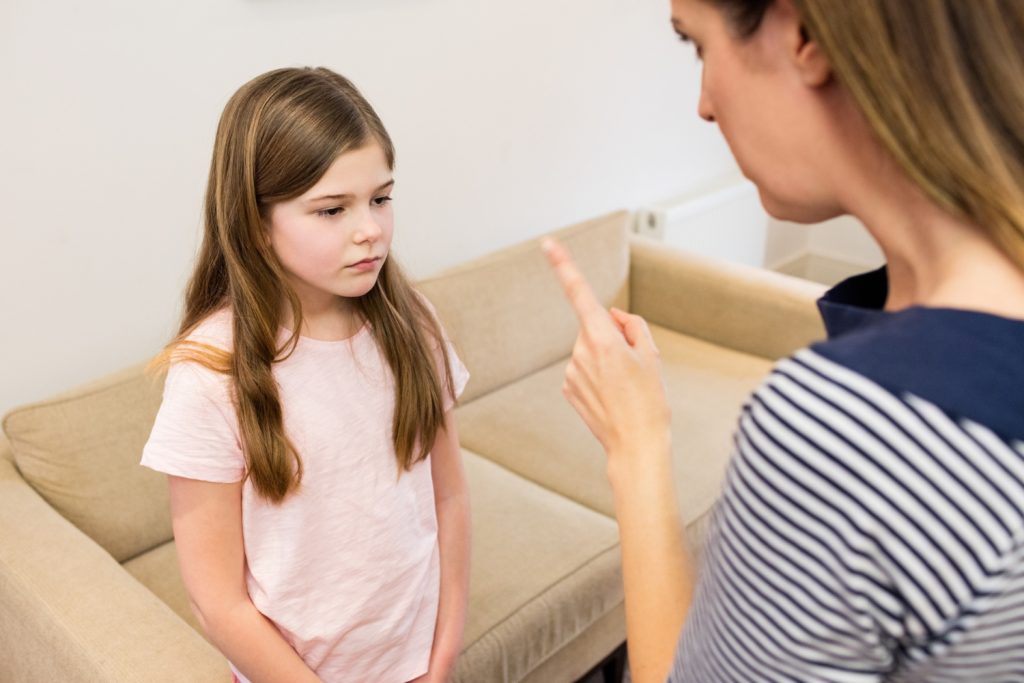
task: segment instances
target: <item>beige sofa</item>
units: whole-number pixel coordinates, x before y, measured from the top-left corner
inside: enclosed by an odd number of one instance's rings
[[[575,337],[575,321],[534,242],[504,250],[421,282],[420,289],[432,300],[472,374],[458,413],[473,509],[473,548],[470,604],[464,650],[455,678],[460,682],[533,681],[547,683],[575,681],[620,646],[625,636],[617,533],[601,449],[561,396],[562,372]],[[2,422],[9,441],[0,442],[0,680],[7,682],[99,682],[228,681],[224,658],[198,633],[177,570],[164,477],[137,465],[160,399],[162,387],[137,366],[42,403],[15,409]],[[647,317],[662,352],[675,426],[675,471],[683,518],[698,552],[703,523],[718,491],[730,447],[733,424],[745,398],[778,358],[822,335],[813,302],[821,287],[785,276],[711,262],[628,237],[628,214],[618,213],[566,229],[559,234],[603,299]]]

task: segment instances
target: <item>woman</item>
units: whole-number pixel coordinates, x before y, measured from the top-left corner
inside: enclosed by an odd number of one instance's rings
[[[565,394],[605,447],[622,540],[628,640],[634,681],[991,681],[1024,681],[1024,39],[1024,1],[1008,0],[672,0],[672,25],[684,40],[692,40],[705,64],[699,114],[719,126],[745,175],[757,185],[766,210],[780,218],[811,223],[846,213],[860,218],[886,254],[887,268],[841,283],[819,303],[830,338],[782,362],[751,398],[740,417],[733,458],[708,539],[706,563],[695,591],[671,483],[669,419],[654,345],[643,320],[619,311],[604,312],[560,245],[545,245],[581,321],[581,332],[565,378]]]

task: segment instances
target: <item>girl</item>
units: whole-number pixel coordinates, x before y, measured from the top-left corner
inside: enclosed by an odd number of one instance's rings
[[[887,256],[887,268],[841,283],[819,303],[830,338],[782,362],[748,401],[740,418],[729,474],[706,541],[706,561],[694,593],[672,489],[669,422],[654,344],[642,318],[602,310],[562,248],[550,243],[549,253],[581,318],[582,332],[566,376],[566,394],[604,445],[621,533],[631,665],[636,683],[747,681],[969,681],[973,683],[1024,681],[1024,90],[1024,3],[1020,0],[673,0],[673,24],[683,40],[692,40],[704,62],[699,114],[718,124],[744,173],[757,185],[767,211],[781,218],[810,222],[849,212],[862,220]]]
[[[247,82],[229,101],[219,122],[206,196],[204,241],[188,288],[181,330],[157,361],[169,367],[163,401],[141,463],[169,475],[172,521],[182,576],[200,625],[229,661],[237,682],[397,683],[447,680],[460,649],[468,589],[469,509],[452,408],[468,377],[425,301],[416,294],[390,255],[394,148],[377,114],[348,80],[326,69],[278,69]]]

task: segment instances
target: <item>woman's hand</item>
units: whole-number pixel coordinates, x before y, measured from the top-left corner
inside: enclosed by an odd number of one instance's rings
[[[545,241],[544,249],[580,322],[580,332],[567,370],[563,391],[608,453],[608,471],[620,535],[625,596],[626,626],[631,673],[638,683],[664,681],[668,675],[676,642],[692,598],[693,572],[685,552],[685,532],[680,521],[673,483],[669,410],[662,381],[659,355],[646,323],[640,317],[615,310],[606,313],[564,248],[550,239]]]
[[[646,323],[641,317],[613,309],[609,312],[604,309],[564,248],[551,238],[543,242],[543,248],[580,322],[580,330],[565,377],[563,393],[601,443],[611,459],[624,451],[643,453],[663,453],[670,445],[670,415],[661,374],[659,353]]]

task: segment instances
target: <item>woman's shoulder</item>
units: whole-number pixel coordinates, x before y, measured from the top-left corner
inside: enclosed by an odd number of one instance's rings
[[[990,428],[1008,440],[1024,440],[1024,335],[1024,321],[968,310],[913,307],[896,313],[880,314],[874,323],[811,346],[780,366],[784,372],[803,367],[829,383],[860,394],[882,391],[901,401],[911,398],[924,401],[957,418],[964,418]]]

